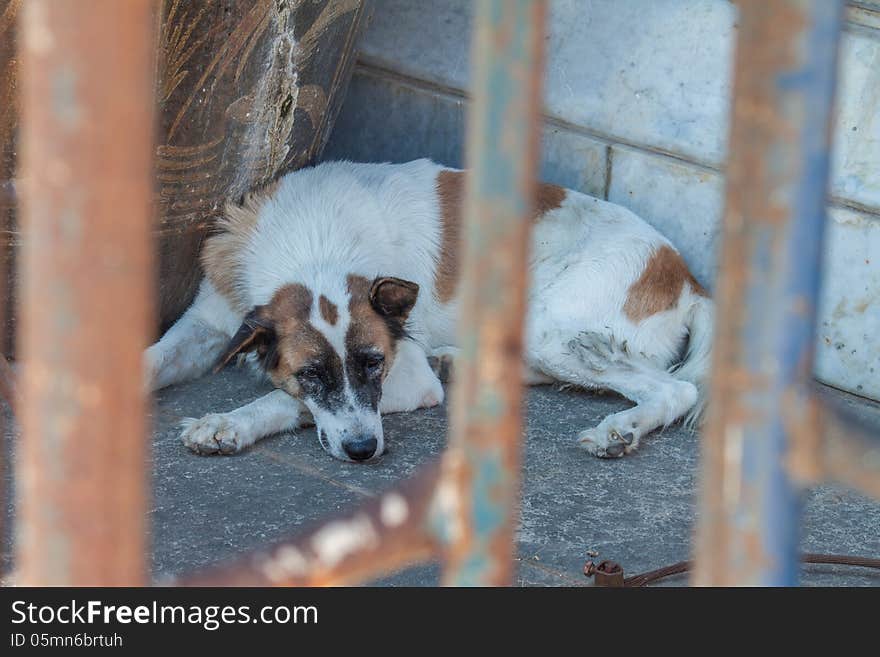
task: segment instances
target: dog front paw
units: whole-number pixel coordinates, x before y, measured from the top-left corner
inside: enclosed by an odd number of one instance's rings
[[[418,408],[431,408],[442,404],[444,400],[444,390],[439,380],[435,380],[432,384],[429,389],[424,395],[419,403]]]
[[[228,455],[237,453],[250,444],[234,422],[222,414],[209,414],[199,419],[189,418],[181,423],[182,431],[180,437],[184,445],[195,453],[200,455],[221,454]]]

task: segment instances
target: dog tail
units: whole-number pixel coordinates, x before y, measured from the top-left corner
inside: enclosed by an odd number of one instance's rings
[[[692,383],[699,389],[697,402],[685,418],[685,426],[693,427],[700,422],[706,408],[708,377],[711,368],[712,346],[714,327],[714,304],[710,298],[693,293],[690,294],[694,300],[689,311],[687,326],[689,336],[687,349],[684,359],[670,370],[672,374],[677,379]]]

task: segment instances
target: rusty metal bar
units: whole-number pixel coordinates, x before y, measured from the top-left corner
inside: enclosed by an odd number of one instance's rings
[[[408,481],[355,509],[332,517],[290,539],[250,553],[231,562],[167,582],[170,586],[338,586],[354,584],[409,565],[424,562],[440,555],[441,546],[432,530],[433,508],[439,470],[435,463],[424,468]]]
[[[6,246],[8,229],[15,202],[13,178],[14,165],[15,121],[15,90],[17,74],[14,33],[20,0],[0,0],[0,235],[4,236],[0,241],[0,310],[0,327],[7,327],[11,309],[9,300],[4,292],[8,282],[9,255]],[[6,359],[7,335],[4,330],[0,346],[0,404],[5,401],[14,415],[16,391],[14,374]],[[9,493],[6,484],[8,480],[5,476],[11,451],[4,413],[0,407],[0,486],[0,509],[6,509]],[[9,529],[5,512],[0,517],[0,541],[6,546]],[[6,572],[0,569],[0,580]]]
[[[462,249],[462,277],[458,341],[461,348],[451,400],[450,447],[443,461],[441,488],[451,506],[446,526],[448,546],[443,582],[453,585],[506,585],[512,583],[515,522],[518,513],[521,421],[521,359],[526,280],[526,263],[539,143],[545,7],[543,0],[485,0],[477,4],[473,50],[473,106],[469,115],[467,159],[470,167],[466,187]]]
[[[21,321],[19,331],[23,372],[21,420],[24,435],[18,460],[17,582],[26,585],[136,585],[146,582],[146,491],[145,399],[141,389],[141,353],[148,341],[152,296],[151,179],[154,3],[150,0],[30,0],[23,4],[21,25],[22,179]]]
[[[831,110],[843,3],[835,0],[743,0],[739,5],[740,17],[721,267],[717,291],[718,310],[710,409],[703,445],[701,494],[694,583],[704,585],[790,585],[797,582],[799,487],[788,466],[794,436],[817,445],[818,415],[810,388],[814,320],[820,271],[821,241],[824,225]]]

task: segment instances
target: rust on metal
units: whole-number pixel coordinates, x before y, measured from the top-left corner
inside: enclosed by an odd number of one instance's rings
[[[15,181],[18,125],[18,59],[16,50],[18,15],[22,4],[21,0],[0,0],[0,237],[0,276],[3,280],[0,286],[0,302],[5,310],[0,317],[0,327],[3,331],[3,337],[0,343],[0,352],[11,355],[14,327],[12,310],[14,306],[14,269],[13,246],[15,235],[13,230],[17,200],[17,193]]]
[[[779,410],[781,419],[790,439],[790,446],[784,462],[792,480],[804,487],[820,482],[826,474],[821,454],[823,439],[822,406],[813,386],[791,387],[783,396]],[[812,374],[806,371],[802,376],[806,382]]]
[[[3,292],[11,287],[6,284],[11,278],[9,274],[11,267],[11,249],[7,248],[16,197],[13,178],[15,165],[15,138],[17,130],[15,104],[17,95],[15,91],[18,67],[15,49],[14,32],[21,0],[0,0],[0,237],[0,329],[3,333],[3,338],[0,342],[0,393],[14,413],[17,394],[14,374],[5,357],[11,341],[7,338],[11,329],[9,322],[11,299]],[[7,472],[5,461],[12,452],[5,426],[6,415],[0,412],[0,472]],[[0,518],[0,540],[6,540],[8,529],[4,516]],[[0,508],[6,509],[6,486],[0,486]]]
[[[835,0],[744,0],[739,3],[740,15],[720,273],[716,293],[718,306],[709,410],[702,448],[701,493],[694,582],[698,584],[795,584],[797,576],[799,485],[791,464],[807,476],[816,471],[810,459],[792,452],[798,434],[807,451],[816,443],[817,426],[809,378],[812,370],[813,327],[819,279],[832,97],[842,4]]]
[[[477,4],[473,50],[473,105],[469,114],[466,158],[470,168],[466,180],[462,249],[462,278],[458,343],[461,348],[451,397],[450,444],[442,462],[439,494],[449,510],[444,539],[446,543],[444,583],[454,585],[508,585],[513,579],[514,528],[518,512],[521,421],[521,361],[528,239],[535,200],[544,33],[545,3],[531,0],[485,0]]]
[[[23,435],[18,456],[17,582],[24,585],[137,585],[146,582],[146,410],[140,375],[142,351],[147,344],[152,316],[151,164],[153,112],[153,2],[149,0],[93,0],[85,12],[80,0],[29,0],[22,5],[21,40],[21,168],[23,172],[20,341],[23,372],[21,419]]]
[[[439,555],[440,545],[430,526],[438,478],[438,466],[433,464],[424,468],[403,485],[380,495],[352,511],[331,518],[291,539],[257,551],[235,561],[169,582],[173,586],[338,586],[356,583],[408,565],[426,561]]]
[[[601,587],[624,587],[624,572],[622,567],[616,562],[606,560],[599,563],[595,568],[593,573],[594,577],[595,585]]]

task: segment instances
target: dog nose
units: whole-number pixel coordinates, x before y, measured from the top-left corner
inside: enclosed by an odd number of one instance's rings
[[[349,441],[343,442],[343,448],[346,454],[352,459],[356,461],[361,461],[366,460],[374,456],[378,445],[378,441],[374,436],[367,438],[360,438]]]

